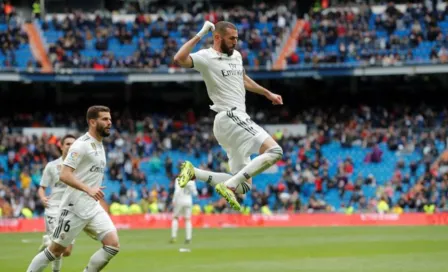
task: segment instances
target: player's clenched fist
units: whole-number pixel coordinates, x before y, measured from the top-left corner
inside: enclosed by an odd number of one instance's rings
[[[283,103],[282,96],[271,92],[267,92],[269,93],[266,93],[266,97],[271,101],[272,101],[273,106],[274,105],[283,105]]]
[[[201,30],[197,33],[197,37],[198,36],[201,38],[206,35],[207,35],[209,31],[214,31],[215,29],[215,28],[214,24],[209,21],[206,21],[204,24],[204,25]]]

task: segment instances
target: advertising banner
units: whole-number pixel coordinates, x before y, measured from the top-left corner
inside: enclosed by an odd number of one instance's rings
[[[192,223],[195,228],[232,228],[255,227],[319,227],[342,226],[417,226],[440,225],[448,225],[448,213],[433,214],[431,215],[415,213],[397,215],[393,214],[354,214],[350,215],[336,214],[280,214],[267,216],[255,214],[251,215],[231,214],[222,214],[193,216]],[[166,229],[171,227],[171,214],[146,214],[144,215],[134,215],[112,216],[112,219],[118,229]],[[0,232],[44,232],[45,226],[43,218],[38,218],[34,219],[0,219]]]

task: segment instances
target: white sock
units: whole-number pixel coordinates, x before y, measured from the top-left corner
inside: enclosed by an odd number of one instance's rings
[[[52,253],[47,249],[49,248],[45,248],[45,249],[36,255],[33,259],[31,263],[26,271],[29,272],[40,272],[44,270],[48,265],[50,262],[56,260],[56,258],[53,253]]]
[[[60,258],[55,260],[55,261],[52,262],[52,268],[53,272],[59,272],[61,271],[62,263],[62,255]]]
[[[102,270],[108,263],[119,251],[119,249],[111,246],[103,246],[103,248],[101,248],[93,254],[87,266],[84,270],[84,272],[97,272]]]
[[[172,238],[176,238],[177,237],[178,227],[178,220],[177,218],[173,218],[172,221],[171,228]]]
[[[186,240],[191,240],[192,238],[192,224],[190,219],[186,219],[185,221],[186,235]]]
[[[212,172],[210,171],[194,168],[195,175],[196,179],[203,181],[211,185],[212,186],[214,186],[220,183],[224,182],[232,177],[232,175],[225,173]]]
[[[225,182],[224,183],[227,187],[231,188],[238,193],[242,192],[246,193],[248,188],[243,185],[239,186],[240,184],[244,184],[248,180],[253,177],[261,173],[270,167],[283,157],[283,152],[280,146],[276,146],[269,149],[264,153],[258,156],[247,165],[235,175]]]

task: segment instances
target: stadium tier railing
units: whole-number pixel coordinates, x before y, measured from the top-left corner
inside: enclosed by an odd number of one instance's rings
[[[130,84],[136,82],[177,82],[202,81],[201,75],[197,72],[189,69],[177,68],[135,69],[108,69],[102,70],[69,68],[59,69],[51,73],[42,73],[39,69],[33,68],[0,68],[0,81],[19,82],[75,82],[79,83],[86,82],[124,82]],[[269,70],[264,67],[254,68],[245,68],[248,75],[255,79],[274,79],[289,78],[312,77],[319,78],[333,76],[365,76],[398,75],[435,74],[448,73],[448,63],[442,63],[435,61],[412,61],[393,66],[377,66],[343,63],[331,64],[327,63],[291,65],[285,70]]]

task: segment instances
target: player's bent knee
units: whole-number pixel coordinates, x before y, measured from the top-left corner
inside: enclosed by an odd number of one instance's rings
[[[267,154],[268,154],[270,158],[269,162],[272,164],[274,164],[278,161],[283,158],[283,149],[279,146],[278,145],[269,149],[264,153]]]
[[[63,254],[64,259],[65,258],[70,256],[71,254],[71,249],[66,249]]]
[[[70,245],[70,246],[66,248],[63,254],[64,259],[65,257],[69,257],[71,255],[72,249],[72,245]]]
[[[49,247],[49,251],[56,257],[59,257],[65,253],[66,248],[61,245],[58,244],[54,242],[52,242]]]
[[[119,248],[119,240],[118,235],[116,231],[111,231],[107,233],[102,240],[101,240],[104,246],[110,246]]]

